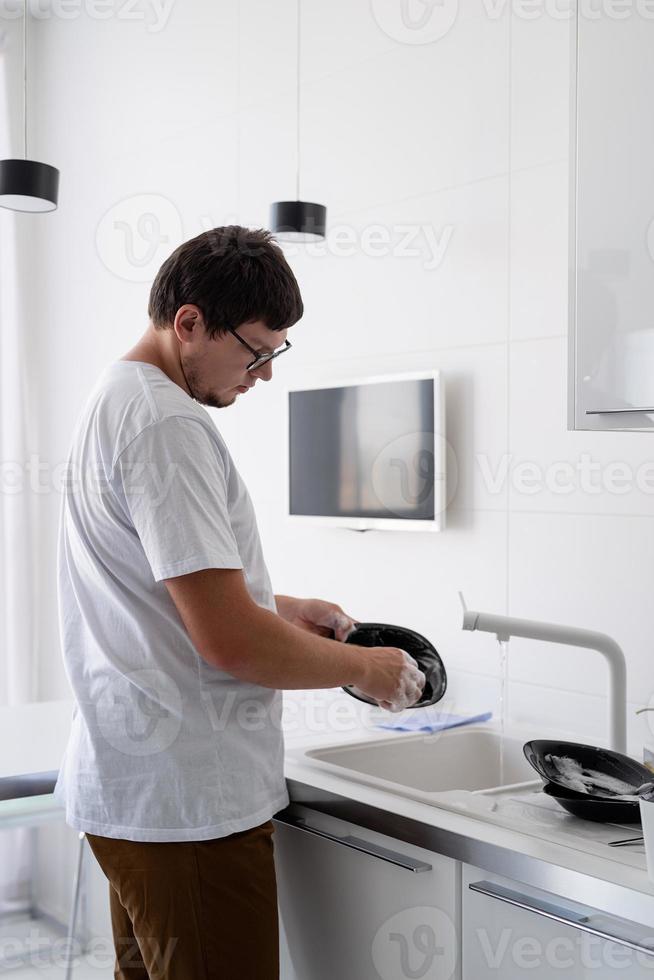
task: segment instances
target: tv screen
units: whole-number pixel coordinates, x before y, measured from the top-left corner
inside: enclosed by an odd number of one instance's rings
[[[289,392],[289,511],[291,515],[381,521],[435,522],[441,508],[436,506],[435,489],[439,489],[443,474],[441,460],[435,455],[435,418],[441,419],[438,409],[438,388],[433,375],[428,377],[383,380],[293,391]]]

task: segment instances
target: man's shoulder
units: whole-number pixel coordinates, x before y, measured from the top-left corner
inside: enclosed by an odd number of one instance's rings
[[[90,400],[89,423],[93,418],[93,424],[99,437],[109,450],[113,461],[142,433],[154,427],[158,429],[179,429],[180,424],[201,425],[211,434],[213,429],[217,438],[217,431],[206,411],[191,398],[159,368],[150,363],[124,360],[114,362],[107,367],[98,379]]]

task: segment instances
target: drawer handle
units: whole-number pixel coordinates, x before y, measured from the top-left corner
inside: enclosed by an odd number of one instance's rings
[[[341,837],[309,825],[303,818],[294,818],[286,815],[282,818],[278,815],[276,821],[290,827],[325,839],[380,859],[414,873],[420,873],[432,870],[432,865],[422,861],[416,860],[381,846],[350,835]]]
[[[635,408],[604,409],[590,410],[586,410],[586,415],[602,415],[643,413],[654,413],[654,408]]]
[[[480,881],[469,884],[469,890],[512,905],[591,934],[608,941],[616,943],[654,957],[654,945],[644,945],[651,940],[641,942],[633,941],[623,936],[614,934],[592,924],[592,914],[580,914],[552,903],[521,894],[497,884],[486,881]]]

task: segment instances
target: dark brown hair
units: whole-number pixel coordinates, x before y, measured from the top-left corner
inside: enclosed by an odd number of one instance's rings
[[[187,303],[197,305],[203,315],[209,336],[215,338],[247,321],[262,320],[270,330],[283,330],[295,324],[303,315],[303,303],[296,279],[281,249],[270,232],[263,229],[249,229],[235,225],[214,228],[180,245],[161,266],[152,286],[148,306],[148,314],[154,326],[159,329],[171,327],[179,307]]]

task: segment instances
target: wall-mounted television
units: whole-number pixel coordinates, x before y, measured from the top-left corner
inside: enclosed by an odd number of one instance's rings
[[[332,525],[360,530],[381,529],[438,531],[444,528],[446,499],[445,466],[445,416],[443,382],[439,371],[426,371],[352,379],[287,390],[288,430],[288,514],[292,520]]]

